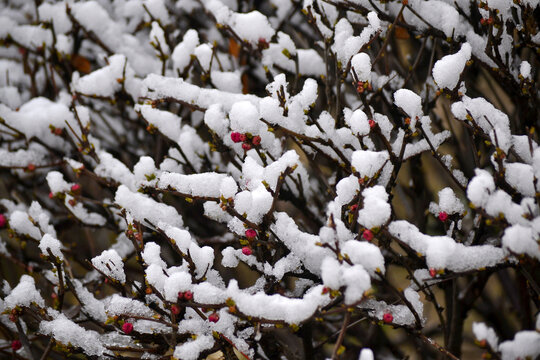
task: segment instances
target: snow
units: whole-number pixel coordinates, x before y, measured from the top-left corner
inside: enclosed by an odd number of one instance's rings
[[[492,349],[496,350],[498,347],[498,337],[493,329],[485,325],[485,323],[473,322],[472,329],[476,339],[479,341],[486,340]]]
[[[451,109],[455,117],[460,120],[466,120],[469,114],[477,125],[481,128],[484,133],[490,137],[492,143],[507,154],[512,142],[508,116],[501,111],[497,109],[484,98],[470,98],[464,95],[462,100],[452,104]]]
[[[529,358],[533,359],[538,357],[540,354],[540,333],[533,331],[521,331],[515,334],[514,340],[509,340],[502,342],[499,346],[499,351],[501,352],[503,360],[512,360],[520,358],[524,359]]]
[[[34,303],[41,308],[45,308],[45,303],[42,297],[38,291],[35,286],[35,282],[34,278],[28,275],[22,275],[18,283],[4,300],[4,309],[12,309],[18,306],[21,307],[30,307],[30,305]]]
[[[183,222],[182,217],[179,215],[174,207],[158,202],[146,195],[133,192],[124,185],[120,185],[117,190],[115,197],[115,201],[118,205],[127,210],[136,221],[143,223],[147,223],[154,224],[154,226],[160,222],[165,222],[175,226],[182,226]]]
[[[412,127],[416,119],[422,117],[423,115],[421,99],[417,94],[410,90],[406,89],[399,89],[394,94],[394,101],[395,105],[399,107],[410,117],[411,121],[411,127]]]
[[[354,171],[359,173],[361,179],[366,178],[370,179],[375,175],[381,170],[385,163],[389,161],[389,155],[387,151],[376,152],[367,150],[358,150],[353,153],[351,163]]]
[[[522,77],[526,79],[528,78],[531,79],[531,67],[530,63],[526,61],[522,61],[520,65],[520,69],[519,72]]]
[[[354,134],[358,136],[364,136],[370,133],[370,128],[367,116],[361,109],[357,109],[350,116],[345,118],[347,124],[351,129]]]
[[[369,55],[365,53],[358,53],[352,57],[351,62],[351,71],[354,71],[359,81],[365,82],[371,80],[371,61]]]
[[[71,345],[75,347],[82,348],[85,353],[92,356],[102,356],[108,350],[102,345],[99,333],[92,330],[87,330],[66,317],[64,314],[49,309],[49,314],[54,319],[50,321],[42,321],[39,326],[39,332],[40,334],[52,336],[55,340],[65,345]]]
[[[372,228],[382,226],[390,219],[391,213],[391,207],[388,203],[388,195],[384,187],[377,184],[376,186],[363,190],[362,195],[364,198],[364,206],[358,213],[358,223],[369,229]]]
[[[437,217],[440,212],[444,212],[449,215],[456,214],[464,214],[465,208],[463,204],[450,187],[446,187],[438,192],[439,203],[430,203],[429,209],[432,214]]]
[[[466,65],[467,61],[469,61],[471,57],[471,53],[472,49],[470,43],[463,43],[459,52],[455,54],[449,55],[446,56],[436,62],[433,68],[433,77],[435,81],[440,88],[447,88],[451,90],[455,89],[458,84],[461,75]]]
[[[104,250],[100,255],[93,258],[92,261],[93,266],[107,276],[122,283],[125,283],[126,277],[124,270],[124,264],[121,258],[115,250],[109,249],[111,250]]]
[[[55,239],[54,237],[49,234],[45,234],[42,238],[39,244],[39,247],[42,253],[48,257],[49,255],[49,251],[57,258],[61,261],[64,261],[64,256],[61,250],[62,246],[59,240]]]
[[[204,3],[205,6],[214,16],[218,24],[229,26],[242,40],[248,42],[252,45],[256,46],[260,39],[264,39],[268,42],[275,32],[270,23],[267,17],[258,11],[252,11],[248,13],[238,13],[231,10],[219,0],[211,0]]]
[[[457,272],[461,272],[469,270],[495,266],[505,261],[506,255],[503,249],[491,245],[471,246],[466,246],[460,243],[456,243],[452,238],[445,236],[431,236],[423,234],[419,231],[417,227],[403,220],[398,220],[391,223],[388,229],[391,234],[408,245],[420,254],[425,255],[428,268],[437,269],[446,269]]]

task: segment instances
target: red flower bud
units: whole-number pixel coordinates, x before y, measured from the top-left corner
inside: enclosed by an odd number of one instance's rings
[[[257,232],[253,229],[249,229],[245,231],[245,236],[248,238],[255,238],[257,236]]]
[[[383,322],[387,324],[392,323],[393,319],[393,315],[390,313],[385,313],[383,316]]]
[[[1,214],[0,215],[0,228],[4,228],[6,226],[7,222],[5,215]]]
[[[75,193],[76,192],[78,192],[81,188],[82,187],[78,184],[75,184],[71,186],[71,191]]]
[[[48,195],[51,200],[54,196],[55,195],[51,192],[49,192],[49,195]]]
[[[436,270],[434,268],[430,268],[429,271],[429,273],[431,277],[435,277],[436,275]]]
[[[178,306],[173,304],[171,307],[171,312],[176,315],[178,315],[180,312],[180,308],[179,310]]]
[[[185,297],[184,296],[183,292],[179,291],[178,294],[178,299],[181,300]]]
[[[369,122],[370,129],[371,127],[372,129],[376,126],[376,122],[374,120],[370,119]]]
[[[17,340],[13,340],[11,343],[11,349],[12,347],[13,351],[17,351],[22,348],[22,344],[21,341]]]
[[[34,164],[31,163],[27,165],[27,171],[31,172],[35,171],[36,167]]]
[[[133,324],[129,322],[125,322],[122,326],[122,329],[125,334],[130,334],[133,330]]]
[[[440,212],[439,212],[438,216],[439,220],[443,222],[447,221],[448,217],[448,214],[446,212],[442,211]]]
[[[231,140],[236,143],[238,143],[242,141],[241,138],[242,133],[241,135],[239,132],[232,132],[230,136],[231,136]]]
[[[215,323],[219,321],[219,316],[218,314],[214,312],[215,313],[213,313],[208,316],[208,320],[211,322]]]
[[[372,240],[374,236],[372,232],[370,232],[372,231],[367,229],[363,232],[362,236],[366,241],[370,241]]]
[[[349,207],[350,212],[355,212],[357,210],[358,206],[357,204],[354,204]]]
[[[189,291],[184,292],[184,299],[188,301],[192,300],[193,298],[193,294],[192,292],[188,290]]]
[[[254,136],[252,139],[252,141],[253,145],[257,146],[260,145],[261,141],[261,137],[259,136]]]
[[[250,150],[251,149],[251,145],[248,143],[243,143],[242,146],[242,148],[246,151]]]
[[[252,251],[250,247],[246,246],[242,248],[242,253],[247,256],[251,255],[252,253]]]

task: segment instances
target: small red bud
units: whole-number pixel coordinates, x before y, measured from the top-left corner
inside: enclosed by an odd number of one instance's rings
[[[21,341],[17,340],[13,340],[11,343],[11,349],[12,347],[13,351],[17,351],[22,348],[22,344]]]
[[[326,294],[329,293],[330,289],[327,287],[323,287],[322,292],[322,294]]]
[[[250,150],[251,149],[251,145],[248,143],[243,143],[242,146],[242,148],[246,151]]]
[[[235,143],[237,143],[241,142],[241,134],[238,132],[232,132],[230,136],[231,136],[231,140]]]
[[[350,212],[355,212],[357,210],[358,206],[357,204],[354,204],[349,207]]]
[[[218,314],[214,312],[215,313],[213,313],[208,316],[208,320],[211,322],[215,323],[219,321],[219,316]]]
[[[184,299],[188,301],[192,300],[193,298],[193,294],[192,292],[188,290],[189,291],[184,292]]]
[[[76,201],[74,199],[70,199],[68,202],[70,206],[74,207],[76,205]]]
[[[362,236],[366,241],[370,241],[372,240],[374,236],[371,230],[367,229],[363,232]]]
[[[82,187],[78,184],[75,184],[71,186],[71,191],[75,193],[76,192],[78,192],[81,188]]]
[[[178,315],[180,313],[180,309],[178,308],[179,307],[173,304],[171,307],[171,312],[176,315]]]
[[[48,195],[50,199],[53,199],[54,195],[52,192],[49,192],[49,195]]]
[[[246,246],[242,248],[242,253],[247,256],[251,255],[252,253],[252,251],[250,247]]]
[[[9,318],[10,321],[15,323],[17,320],[17,315],[15,314],[11,314],[10,313]]]
[[[392,323],[393,319],[393,315],[390,313],[386,313],[383,315],[383,319],[384,323],[388,324]]]
[[[130,334],[133,330],[133,324],[129,322],[125,322],[122,326],[122,329],[125,334]]]
[[[372,130],[376,125],[376,122],[374,120],[370,119],[369,121],[369,125]]]
[[[34,164],[31,163],[27,165],[27,171],[31,172],[35,171],[36,167]]]
[[[439,212],[438,216],[439,220],[443,222],[447,221],[448,217],[448,214],[444,211],[440,211],[442,212]]]
[[[436,275],[436,270],[434,268],[430,268],[429,271],[429,273],[431,277],[435,277]]]
[[[245,236],[248,238],[255,238],[257,236],[257,232],[253,229],[247,229],[245,232]]]
[[[253,145],[257,146],[260,145],[261,141],[261,137],[259,136],[254,136],[252,139],[252,141]]]
[[[4,228],[5,227],[7,223],[7,220],[5,216],[6,215],[0,214],[0,228]]]
[[[63,129],[61,128],[55,128],[54,130],[54,134],[58,136],[61,136],[63,132]]]
[[[178,299],[181,300],[185,297],[184,296],[183,292],[179,291],[177,295],[178,295]]]

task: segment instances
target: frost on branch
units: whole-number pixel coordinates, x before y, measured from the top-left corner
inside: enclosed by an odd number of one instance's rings
[[[539,3],[533,0],[476,2],[428,0],[379,1],[307,0],[231,1],[151,0],[150,1],[4,2],[0,5],[0,259],[4,275],[0,290],[0,358],[12,356],[23,359],[77,357],[145,359],[284,359],[465,358],[519,359],[539,357],[538,313],[540,246],[540,151],[538,140]]]

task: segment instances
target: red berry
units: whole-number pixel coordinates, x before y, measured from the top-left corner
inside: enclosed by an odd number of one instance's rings
[[[78,192],[81,188],[82,187],[78,184],[75,184],[71,186],[71,191],[74,192]]]
[[[370,241],[372,240],[374,236],[372,232],[370,230],[366,229],[363,233],[362,236],[366,241]]]
[[[254,136],[252,139],[252,141],[253,145],[257,146],[260,145],[261,141],[261,137],[259,136]]]
[[[253,229],[249,229],[245,231],[245,234],[247,238],[255,238],[257,236],[257,232]]]
[[[27,171],[31,172],[35,171],[36,167],[34,164],[31,163],[27,165]]]
[[[393,319],[393,315],[390,313],[385,313],[383,316],[383,322],[387,324],[392,323]]]
[[[193,294],[192,292],[188,290],[189,291],[184,292],[184,299],[188,301],[192,300],[193,298]]]
[[[55,196],[54,195],[51,191],[48,196],[49,196],[50,200],[51,199]]]
[[[262,49],[266,49],[270,46],[269,45],[268,41],[264,38],[259,38],[258,43],[260,48]]]
[[[369,123],[370,128],[374,128],[376,126],[376,122],[373,120],[371,119],[368,121]]]
[[[247,256],[251,255],[252,253],[252,251],[250,247],[246,246],[242,248],[242,253]]]
[[[245,134],[240,134],[240,141],[242,142],[246,141],[247,138]]]
[[[130,334],[133,330],[133,324],[129,322],[125,322],[122,326],[122,329],[125,334]]]
[[[435,277],[437,273],[435,269],[434,268],[430,268],[429,271],[429,273],[431,277]]]
[[[180,313],[180,309],[178,308],[179,307],[173,304],[171,307],[171,312],[176,315],[178,315]]]
[[[357,84],[357,92],[359,93],[363,93],[364,89],[364,83],[361,81],[360,80]]]
[[[438,217],[440,221],[445,222],[448,218],[448,214],[446,212],[442,211],[440,213],[439,211]]]
[[[4,228],[6,226],[7,222],[5,215],[1,214],[0,215],[0,228]]]
[[[179,291],[178,294],[178,299],[181,300],[185,297],[184,296],[183,292]]]
[[[21,341],[17,340],[13,340],[11,343],[11,348],[15,351],[19,350],[20,348],[21,350],[22,345]]]
[[[242,142],[241,137],[242,134],[241,134],[237,132],[232,132],[231,135],[231,140],[236,143]]]
[[[211,322],[215,323],[219,321],[219,316],[218,314],[214,312],[215,313],[213,313],[208,316],[208,320]]]
[[[248,143],[243,143],[242,146],[242,148],[246,151],[250,150],[251,149],[251,145]]]
[[[322,294],[326,294],[329,293],[330,289],[331,288],[325,287],[323,287],[322,292]]]

